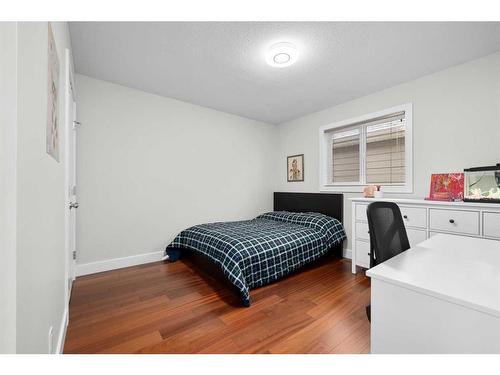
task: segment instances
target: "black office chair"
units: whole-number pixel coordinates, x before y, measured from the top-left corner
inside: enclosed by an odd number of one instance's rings
[[[402,216],[399,208],[396,203],[388,202],[373,202],[367,206],[367,215],[370,238],[370,267],[373,267],[409,249],[410,247]],[[369,321],[371,321],[371,305],[366,306],[366,313]]]

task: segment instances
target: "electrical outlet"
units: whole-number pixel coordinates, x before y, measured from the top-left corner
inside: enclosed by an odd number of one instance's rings
[[[48,332],[48,353],[51,354],[53,353],[53,328],[51,325]]]

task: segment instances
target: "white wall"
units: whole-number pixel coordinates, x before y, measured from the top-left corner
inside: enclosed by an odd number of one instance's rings
[[[82,125],[78,134],[78,190],[79,200],[77,237],[78,247],[77,265],[81,271],[83,264],[159,251],[163,250],[178,232],[187,227],[204,222],[248,219],[272,209],[272,194],[274,182],[274,164],[275,126],[109,83],[77,74],[78,118]]]
[[[428,193],[431,173],[460,171],[468,167],[494,164],[500,162],[499,146],[500,142],[500,52],[492,55],[438,72],[410,82],[284,123],[278,126],[278,155],[276,163],[277,173],[277,190],[286,191],[319,192],[318,160],[319,126],[373,112],[409,102],[413,102],[414,181],[414,193],[407,195],[391,195],[424,198]],[[305,153],[305,182],[286,183],[285,156]],[[344,213],[344,224],[350,238],[351,208],[348,198],[362,194],[345,194]]]
[[[16,185],[16,162],[17,144],[16,140],[17,120],[17,24],[13,22],[0,22],[0,82],[0,209],[0,320],[0,353],[14,353],[16,349]]]
[[[65,48],[70,46],[69,33],[66,23],[52,23],[59,57],[60,71],[59,86],[60,98],[59,105],[61,162],[56,162],[45,150],[45,135],[47,116],[47,37],[47,22],[33,23],[18,23],[18,70],[17,167],[17,353],[48,353],[48,330],[51,325],[54,333],[53,346],[54,352],[61,332],[61,327],[65,306],[65,281],[64,214],[65,210],[64,183],[64,97]]]

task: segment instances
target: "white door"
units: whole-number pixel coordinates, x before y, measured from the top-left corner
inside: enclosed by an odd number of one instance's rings
[[[65,173],[66,209],[66,224],[65,228],[66,236],[66,278],[67,282],[66,295],[66,306],[68,306],[71,295],[71,290],[73,282],[75,278],[75,269],[77,249],[76,248],[76,226],[78,202],[77,197],[76,166],[76,152],[78,123],[76,119],[76,103],[73,74],[70,51],[66,49],[66,132]]]
[[[77,251],[76,246],[76,223],[78,203],[77,196],[76,169],[76,149],[77,127],[78,123],[76,119],[76,103],[73,96],[72,105],[72,127],[69,134],[69,176],[68,193],[69,201],[68,205],[69,215],[69,228],[70,258],[69,276],[72,282],[75,278],[76,258]]]

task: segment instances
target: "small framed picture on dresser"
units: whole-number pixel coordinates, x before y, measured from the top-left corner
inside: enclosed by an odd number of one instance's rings
[[[304,154],[297,155],[287,156],[287,182],[299,182],[304,181]]]

